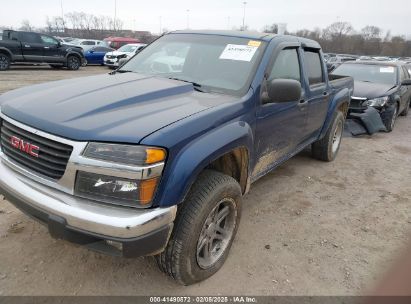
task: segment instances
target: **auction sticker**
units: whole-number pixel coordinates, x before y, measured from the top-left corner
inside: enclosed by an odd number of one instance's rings
[[[246,61],[250,62],[252,59],[258,48],[257,46],[241,45],[228,44],[222,53],[219,58],[229,60]]]
[[[395,71],[394,67],[381,67],[380,69],[380,73],[394,73]]]

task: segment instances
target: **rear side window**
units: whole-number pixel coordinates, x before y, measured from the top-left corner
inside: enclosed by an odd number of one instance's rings
[[[80,44],[83,45],[95,45],[95,42],[93,41],[84,41]]]
[[[301,81],[300,72],[300,65],[298,56],[297,49],[283,49],[279,54],[277,58],[269,75],[269,80],[276,79],[291,79]]]
[[[304,50],[305,58],[305,65],[309,80],[309,84],[312,85],[318,84],[324,82],[324,78],[321,59],[319,52],[315,51],[308,50]]]
[[[23,42],[30,43],[41,43],[41,40],[39,35],[34,33],[24,32],[19,32],[19,40]]]

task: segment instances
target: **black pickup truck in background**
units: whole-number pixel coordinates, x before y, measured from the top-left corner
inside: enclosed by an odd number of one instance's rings
[[[31,32],[5,30],[2,35],[2,39],[0,39],[0,72],[9,69],[11,63],[46,63],[55,68],[59,68],[66,67],[71,70],[78,70],[85,62],[84,56],[81,48],[62,44],[52,36]]]

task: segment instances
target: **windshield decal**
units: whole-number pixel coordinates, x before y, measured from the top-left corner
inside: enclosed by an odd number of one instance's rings
[[[219,59],[232,60],[241,61],[245,61],[250,62],[255,54],[258,48],[257,46],[237,45],[232,44],[228,44],[220,56]]]
[[[380,73],[393,73],[395,72],[394,67],[381,67],[380,69]]]
[[[259,47],[261,45],[261,41],[250,40],[248,43],[248,47],[249,46]]]

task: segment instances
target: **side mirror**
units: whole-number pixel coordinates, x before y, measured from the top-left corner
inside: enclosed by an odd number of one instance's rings
[[[59,40],[57,43],[57,47],[61,47],[62,45],[62,44]]]
[[[298,101],[300,100],[302,94],[302,90],[301,83],[298,81],[290,79],[275,79],[270,81],[267,85],[267,96],[263,96],[263,103],[278,103]]]
[[[404,79],[406,80],[402,81],[401,85],[406,86],[411,86],[411,79]]]

